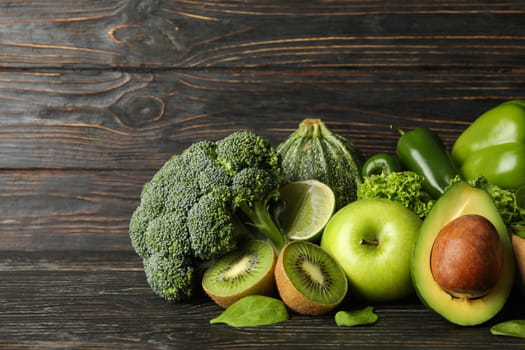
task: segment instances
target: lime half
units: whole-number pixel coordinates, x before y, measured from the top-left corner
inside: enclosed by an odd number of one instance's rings
[[[304,240],[313,241],[318,239],[321,235],[324,228],[334,212],[335,206],[335,195],[331,188],[325,184],[317,180],[303,180],[288,183],[281,187],[281,197],[285,204],[285,206],[279,217],[280,223],[288,238],[292,240]]]

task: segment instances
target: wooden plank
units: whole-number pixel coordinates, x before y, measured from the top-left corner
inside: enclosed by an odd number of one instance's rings
[[[231,67],[235,68],[296,67],[322,68],[333,67],[380,69],[415,69],[431,67],[442,69],[512,69],[521,67],[525,53],[525,30],[522,25],[524,10],[519,0],[500,2],[460,2],[446,3],[434,0],[421,3],[402,3],[342,0],[338,1],[227,1],[81,0],[77,1],[61,0],[57,1],[13,1],[0,3],[0,67],[11,68],[124,68],[142,69],[146,68]]]
[[[392,122],[406,128],[426,126],[436,129],[450,147],[458,133],[481,112],[504,100],[524,97],[525,30],[523,26],[523,5],[521,1],[400,3],[350,0],[330,1],[59,0],[55,1],[0,1],[0,229],[0,347],[14,349],[69,348],[178,348],[257,349],[262,347],[307,348],[456,348],[469,349],[522,348],[522,340],[491,336],[487,329],[496,321],[522,317],[521,296],[516,294],[500,316],[489,323],[476,327],[459,328],[444,321],[413,298],[398,303],[375,306],[381,320],[374,327],[335,328],[332,315],[309,317],[294,314],[283,324],[253,329],[236,329],[208,322],[222,310],[205,298],[182,304],[167,303],[154,295],[146,283],[139,257],[131,250],[126,227],[143,185],[166,159],[200,138],[217,139],[238,128],[253,128],[277,145],[306,117],[322,117],[335,130],[352,139],[366,156],[379,151],[392,152],[397,136],[388,128]],[[351,300],[343,307],[354,308],[360,306]]]
[[[0,169],[40,168],[49,169],[78,169],[155,170],[174,153],[179,152],[191,143],[202,138],[218,139],[236,129],[253,128],[277,146],[306,117],[321,117],[330,127],[353,140],[366,156],[381,151],[392,152],[398,135],[389,129],[391,123],[408,128],[423,126],[435,128],[449,146],[465,126],[483,111],[507,99],[525,98],[523,87],[525,71],[497,72],[371,71],[333,70],[282,71],[278,70],[254,71],[201,71],[138,73],[114,71],[47,71],[0,72]]]
[[[0,227],[1,235],[0,251],[15,250],[25,251],[44,250],[67,250],[103,251],[132,250],[127,233],[129,220],[132,212],[138,204],[139,195],[143,185],[152,175],[147,172],[98,171],[69,171],[21,170],[0,173],[0,199],[2,203],[0,210]]]
[[[320,316],[302,316],[291,312],[289,320],[280,324],[262,327],[237,329],[224,325],[210,325],[209,321],[223,310],[204,297],[188,303],[169,303],[155,296],[146,284],[140,260],[130,252],[92,252],[86,253],[70,251],[61,253],[22,253],[8,252],[0,255],[0,310],[2,314],[0,321],[0,347],[12,349],[47,348],[117,348],[136,349],[153,348],[157,349],[189,347],[196,349],[254,349],[282,347],[288,349],[300,349],[383,348],[387,349],[456,348],[469,349],[522,348],[523,340],[490,335],[489,328],[494,322],[518,316],[520,308],[515,308],[517,299],[512,300],[498,317],[484,325],[473,327],[456,327],[423,306],[415,297],[390,305],[374,305],[380,320],[372,326],[341,328],[335,326],[332,314]],[[349,300],[342,305],[341,309],[355,309],[363,305]]]

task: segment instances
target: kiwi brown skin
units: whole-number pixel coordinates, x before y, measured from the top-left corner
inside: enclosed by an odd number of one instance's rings
[[[313,244],[315,243],[306,242],[294,243],[299,241],[297,241],[293,241],[286,244],[281,250],[276,262],[275,271],[275,279],[278,292],[280,297],[287,306],[292,310],[300,314],[307,315],[320,315],[328,313],[337,307],[342,301],[343,297],[339,302],[331,304],[321,304],[309,299],[305,296],[295,287],[285,271],[283,261],[283,257],[288,247],[292,244]],[[346,276],[343,272],[342,278],[346,279]]]
[[[243,297],[250,295],[263,295],[270,296],[275,295],[276,289],[274,273],[277,257],[272,247],[273,256],[272,254],[272,263],[266,274],[260,279],[248,288],[241,290],[237,293],[233,293],[229,295],[222,295],[214,293],[213,291],[206,287],[204,276],[202,282],[202,287],[206,294],[218,305],[225,309],[235,302]]]
[[[246,289],[239,293],[227,296],[223,296],[217,295],[203,287],[206,293],[215,303],[223,308],[227,308],[232,304],[243,297],[250,295],[263,295],[270,296],[274,294],[275,289],[274,274],[269,271],[264,278],[260,280],[250,288]]]

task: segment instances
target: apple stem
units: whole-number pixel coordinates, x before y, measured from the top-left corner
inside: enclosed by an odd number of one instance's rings
[[[379,244],[380,243],[376,240],[373,240],[361,239],[359,243],[362,245],[374,246],[378,246]]]

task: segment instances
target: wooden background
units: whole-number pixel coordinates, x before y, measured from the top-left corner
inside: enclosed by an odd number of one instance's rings
[[[277,145],[306,117],[322,118],[330,128],[350,138],[367,156],[380,151],[393,152],[397,136],[388,128],[392,123],[410,129],[421,125],[435,129],[450,147],[457,135],[482,112],[508,99],[525,98],[525,3],[521,1],[300,1],[96,0],[24,1],[0,1],[0,309],[0,347],[41,347],[90,348],[118,346],[145,348],[184,345],[241,348],[280,344],[292,347],[388,346],[485,347],[524,345],[518,340],[491,336],[485,327],[464,330],[451,326],[414,301],[381,307],[383,322],[374,327],[348,331],[334,328],[330,316],[315,318],[295,316],[288,324],[250,331],[208,326],[208,320],[220,310],[211,303],[172,305],[156,298],[146,286],[140,263],[132,251],[127,234],[129,218],[137,204],[142,185],[172,155],[198,139],[218,139],[237,129],[252,128]]]

